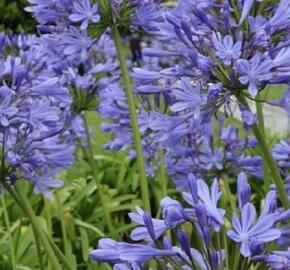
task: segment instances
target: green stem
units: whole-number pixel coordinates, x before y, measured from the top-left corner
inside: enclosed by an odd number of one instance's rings
[[[253,133],[254,131],[255,136],[258,141],[262,151],[263,155],[264,158],[269,167],[272,176],[276,186],[280,199],[283,205],[286,209],[290,209],[290,204],[287,193],[284,186],[284,183],[280,175],[277,165],[272,156],[268,145],[266,141],[257,124],[254,124],[252,127]]]
[[[243,261],[241,266],[241,270],[245,270],[245,269],[247,265],[247,259],[245,258],[243,258]]]
[[[52,237],[52,223],[51,210],[50,203],[47,198],[46,200],[45,198],[45,210],[46,216],[47,228],[49,237]],[[48,270],[52,270],[52,266],[50,260],[48,263]]]
[[[243,258],[243,262],[241,268],[241,270],[247,270],[249,268],[248,265],[248,258]]]
[[[122,43],[120,34],[118,29],[116,25],[112,26],[112,31],[113,37],[117,52],[119,63],[120,61],[120,66],[124,85],[130,114],[131,121],[131,125],[134,139],[134,143],[137,156],[137,160],[140,177],[140,183],[141,191],[143,206],[146,211],[150,212],[150,202],[148,184],[146,177],[144,157],[143,149],[142,145],[141,136],[139,132],[138,119],[136,111],[136,106],[133,95],[132,90],[132,85],[129,74],[128,68],[126,63],[125,52]]]
[[[263,104],[259,102],[256,102],[256,108],[258,120],[258,125],[263,136],[266,136],[265,132],[265,128],[263,114]],[[270,174],[269,170],[268,165],[265,158],[263,158],[264,177],[265,190],[267,194],[268,190],[269,192],[270,186]]]
[[[11,262],[12,270],[16,270],[16,263],[15,252],[13,242],[11,229],[9,217],[7,210],[7,208],[5,200],[5,196],[3,193],[2,198],[2,202],[4,218],[5,224],[7,228],[9,244],[10,254],[11,258]]]
[[[210,260],[209,261],[209,257],[203,241],[201,240],[200,236],[199,236],[194,223],[192,221],[192,229],[193,227],[191,238],[192,236],[191,242],[196,244],[196,248],[201,252],[203,258],[209,269],[210,269],[210,265],[208,265]]]
[[[264,6],[266,1],[261,1],[259,4],[259,8],[258,8],[256,16],[258,15],[262,15],[262,11],[264,10]]]
[[[236,244],[236,246],[234,254],[234,259],[233,268],[231,269],[235,270],[238,270],[239,261],[240,257],[240,251],[239,244]]]
[[[225,250],[225,257],[226,269],[229,270],[230,270],[229,263],[229,255],[228,244],[227,239],[226,228],[224,227],[222,228],[223,242]]]
[[[22,182],[20,184],[18,180],[15,185],[15,190],[18,197],[22,206],[30,220],[32,225],[33,226],[36,233],[36,239],[38,236],[40,241],[41,241],[44,248],[48,256],[51,261],[53,268],[53,269],[58,270],[62,270],[62,269],[58,261],[56,256],[51,247],[49,243],[47,242],[43,232],[37,221],[37,219],[31,207],[29,202],[26,197],[21,186]]]
[[[240,13],[239,10],[240,10],[236,1],[237,0],[230,0],[231,7],[233,8],[236,21],[239,22],[240,17]]]
[[[60,218],[62,234],[63,244],[64,248],[65,256],[68,257],[70,256],[70,252],[68,240],[66,232],[64,217],[63,208],[61,203],[60,200],[58,192],[56,192],[56,199],[58,211],[59,218]]]
[[[221,231],[217,232],[217,245],[220,257],[221,258],[223,257],[222,252],[221,237],[221,232],[219,232]],[[221,270],[219,269],[223,270],[224,268],[223,261],[221,260],[218,266],[218,269]]]
[[[283,205],[286,209],[290,209],[290,201],[289,201],[287,193],[284,186],[284,183],[280,175],[279,170],[276,163],[273,158],[267,142],[258,125],[254,124],[252,127],[253,132],[260,146],[263,156],[263,157],[268,165],[270,170],[277,189],[278,194]],[[238,95],[238,100],[241,101],[249,110],[249,106],[247,102],[243,97],[239,96]]]
[[[225,194],[233,212],[234,213],[235,213],[237,209],[236,210],[236,205],[235,198],[232,194],[231,192],[229,182],[228,184],[229,179],[226,179],[225,175],[223,175],[223,180],[225,191],[226,191]]]
[[[162,149],[160,149],[159,152],[159,163],[160,161],[159,168],[159,176],[161,191],[161,199],[163,199],[167,194],[167,179],[166,170],[164,164],[164,153]]]
[[[28,216],[28,215],[27,211],[22,202],[18,196],[14,189],[12,189],[10,185],[5,182],[3,182],[3,184],[5,188],[13,198],[18,205],[24,213]],[[32,223],[32,228],[35,241],[37,252],[38,257],[39,261],[40,269],[43,270],[44,268],[44,266],[41,251],[40,243],[38,238],[37,231],[34,225]]]
[[[96,183],[98,190],[98,192],[100,199],[103,211],[105,221],[111,236],[115,236],[114,228],[112,222],[110,213],[107,207],[107,203],[104,196],[103,191],[102,185],[97,171],[94,156],[93,147],[92,142],[90,137],[89,126],[85,115],[84,114],[83,119],[85,128],[86,138],[88,146],[87,151],[85,151],[93,174],[93,177]]]
[[[44,236],[45,236],[48,242],[51,246],[53,250],[59,259],[68,270],[75,270],[75,269],[72,265],[67,259],[65,256],[57,246],[52,240],[46,232],[44,232]]]
[[[37,250],[37,253],[39,261],[40,269],[43,270],[45,269],[44,266],[42,255],[41,249],[41,245],[37,234],[37,230],[34,225],[32,225],[33,233],[34,237]],[[52,267],[52,264],[49,260],[49,263]]]

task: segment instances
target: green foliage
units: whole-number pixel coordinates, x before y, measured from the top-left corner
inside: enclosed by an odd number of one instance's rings
[[[25,0],[0,0],[0,31],[6,31],[19,32],[23,31],[28,32],[34,32],[35,30],[35,22],[30,14],[23,9],[27,6],[27,1]]]
[[[34,194],[32,185],[27,182],[24,188],[28,199],[45,230],[52,236],[55,242],[74,266],[74,269],[87,270],[109,270],[108,266],[104,265],[100,266],[90,260],[88,256],[90,250],[96,247],[97,240],[102,237],[109,236],[104,219],[97,186],[93,179],[90,165],[81,148],[77,152],[78,161],[70,169],[58,176],[64,180],[64,187],[56,191],[54,201],[49,201],[41,196]],[[133,226],[127,217],[127,213],[133,210],[135,205],[141,205],[138,183],[138,176],[135,164],[128,159],[127,152],[114,153],[103,150],[101,145],[109,138],[99,131],[100,121],[94,112],[90,112],[87,120],[95,130],[93,142],[95,165],[102,184],[107,206],[112,216],[114,227],[120,240],[128,238],[128,233]],[[31,224],[15,203],[8,193],[5,197],[10,220],[13,243],[16,255],[17,269],[30,270],[39,270],[37,252],[32,231]],[[0,270],[12,270],[7,229],[3,220],[3,208],[1,204],[0,209]],[[42,251],[45,266],[49,265],[44,251]],[[54,269],[44,268],[50,270]]]
[[[131,21],[130,19],[133,12],[133,8],[128,0],[122,2],[120,8],[120,14],[118,14],[118,11],[112,9],[106,0],[95,0],[92,2],[98,2],[100,6],[100,12],[101,18],[97,25],[89,25],[88,32],[90,37],[98,39],[108,28],[109,26],[114,24],[117,25],[120,30],[121,34],[127,34],[130,32],[129,27]]]

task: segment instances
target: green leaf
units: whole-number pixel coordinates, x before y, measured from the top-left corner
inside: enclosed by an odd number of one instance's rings
[[[82,227],[79,228],[81,238],[81,242],[82,254],[84,261],[86,262],[88,261],[89,247],[89,240],[88,235],[86,229],[85,229]]]
[[[97,234],[100,237],[105,237],[105,233],[100,230],[96,227],[90,224],[78,219],[75,219],[75,223],[77,226],[85,228],[90,230]]]

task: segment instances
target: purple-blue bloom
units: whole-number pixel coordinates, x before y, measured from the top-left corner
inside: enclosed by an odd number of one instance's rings
[[[152,241],[151,235],[148,231],[147,227],[145,226],[144,217],[143,219],[144,212],[141,208],[136,206],[136,213],[129,213],[129,216],[131,220],[141,226],[136,228],[132,231],[130,236],[133,240],[137,241],[141,240]],[[165,222],[164,220],[154,219],[153,218],[152,221],[153,229],[156,240],[157,239],[166,232],[169,228],[169,227]]]
[[[72,55],[77,54],[81,60],[85,60],[87,56],[87,51],[91,44],[91,40],[88,38],[86,30],[79,31],[76,27],[71,27],[67,33],[64,36],[62,41],[65,48],[64,49],[63,53],[68,56]]]
[[[243,2],[243,6],[241,16],[239,21],[239,25],[241,25],[244,21],[248,15],[251,9],[252,8],[255,1],[256,0],[243,0],[245,1],[241,1]]]
[[[206,210],[207,210],[207,215],[214,220],[217,225],[215,226],[217,230],[221,225],[225,224],[224,223],[224,217],[223,217],[225,212],[224,210],[217,207],[217,204],[221,196],[221,194],[219,191],[218,185],[218,181],[216,178],[213,182],[213,183],[210,190],[208,186],[202,179],[198,179],[196,180],[197,186],[197,190],[200,203],[204,205]],[[186,192],[182,194],[184,198],[190,205],[195,206],[195,204],[191,194]]]
[[[235,64],[235,68],[236,70],[240,75],[239,80],[242,84],[247,85],[249,85],[248,89],[249,93],[253,97],[257,95],[259,88],[262,84],[264,82],[271,79],[273,75],[272,75],[271,71],[272,65],[272,61],[268,59],[262,59],[262,57],[258,54],[256,54],[250,61],[242,59],[237,61]]]
[[[290,251],[274,251],[274,252],[263,255],[256,256],[255,255],[254,260],[266,263],[266,264],[274,270],[288,270],[290,267]]]
[[[83,30],[87,29],[89,23],[91,22],[95,23],[99,22],[100,18],[100,16],[98,13],[98,4],[93,4],[92,7],[89,0],[81,0],[80,3],[75,1],[73,3],[73,12],[69,17],[69,19],[73,22],[81,22],[81,30]]]
[[[176,255],[176,252],[172,250],[162,250],[154,248],[153,247],[140,244],[136,244],[118,243],[113,240],[106,238],[99,240],[99,245],[98,249],[91,251],[90,255],[93,260],[100,262],[106,262],[114,264],[119,263],[135,263],[140,264],[144,262],[149,260],[154,257],[167,256],[172,256]]]
[[[16,106],[12,104],[13,92],[6,86],[1,86],[0,89],[0,124],[2,127],[6,127],[9,126],[9,119],[17,114],[18,110]]]
[[[247,180],[246,174],[243,172],[241,172],[238,177],[237,184],[237,189],[238,201],[239,209],[242,210],[246,203],[250,202],[251,192],[251,188]]]
[[[290,166],[290,145],[289,141],[282,140],[277,144],[274,146],[273,151],[273,157],[277,160],[280,167],[285,168],[289,168]]]
[[[215,50],[216,55],[222,60],[225,65],[230,65],[232,60],[238,60],[241,55],[242,42],[240,41],[236,41],[238,42],[234,43],[233,38],[229,35],[227,35],[222,38],[222,37],[219,32],[218,34],[213,34],[212,38]]]
[[[247,257],[251,255],[251,245],[255,243],[266,243],[278,239],[281,235],[281,230],[274,228],[275,220],[274,215],[270,214],[262,216],[256,221],[256,211],[254,206],[252,203],[248,203],[243,206],[241,211],[241,215],[240,220],[236,214],[232,220],[233,230],[228,231],[228,236],[236,242],[241,244],[240,252],[243,256]]]

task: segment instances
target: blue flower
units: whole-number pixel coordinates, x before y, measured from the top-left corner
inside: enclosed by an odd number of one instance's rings
[[[54,174],[55,176],[56,172],[46,172],[39,177],[37,176],[32,177],[32,181],[34,184],[34,192],[37,193],[41,193],[50,200],[51,200],[54,198],[50,190],[52,188],[58,188],[62,186],[63,186],[63,181],[54,178]]]
[[[290,22],[290,18],[289,14],[290,10],[290,4],[288,0],[282,0],[278,2],[280,3],[279,4],[273,15],[273,16],[270,17],[269,22],[269,26],[271,27],[271,31],[274,32],[279,29],[287,28]]]
[[[216,149],[213,151],[209,148],[207,148],[202,154],[200,157],[200,160],[201,164],[204,164],[206,170],[211,170],[209,169],[215,168],[219,170],[221,170],[223,167],[222,160],[223,162],[223,154],[221,150],[220,149]]]
[[[55,106],[51,106],[51,103],[47,100],[37,100],[37,99],[32,102],[31,102],[28,109],[29,111],[28,120],[30,124],[34,127],[38,127],[44,129],[46,125],[47,126],[51,125],[60,121],[60,115],[59,108]]]
[[[152,243],[152,239],[150,233],[149,233],[144,221],[144,212],[141,208],[136,206],[136,213],[129,213],[129,216],[131,220],[135,222],[139,225],[142,225],[133,230],[130,235],[131,238],[136,241],[145,240]],[[164,220],[161,220],[153,218],[152,221],[153,229],[156,240],[157,239],[166,232],[169,228],[169,227],[165,222]]]
[[[248,88],[249,94],[253,97],[257,95],[258,91],[258,87],[264,82],[265,82],[269,81],[272,77],[271,69],[273,65],[272,61],[268,59],[263,60],[259,54],[255,54],[255,55],[250,61],[243,59],[238,60],[235,64],[235,68],[236,70],[240,75],[239,79],[241,83],[245,85],[249,85]]]
[[[274,251],[274,252],[264,255],[255,256],[254,259],[254,260],[266,263],[266,264],[274,270],[286,270],[290,269],[290,251]]]
[[[3,86],[1,87],[0,88],[0,124],[2,127],[6,127],[9,126],[9,119],[17,114],[18,110],[12,103],[13,93],[8,87],[4,86]]]
[[[241,172],[238,177],[237,185],[238,203],[240,209],[242,209],[246,203],[247,204],[250,200],[251,194],[251,188],[247,180],[246,174],[242,172]]]
[[[148,31],[152,30],[156,30],[155,22],[162,21],[162,14],[153,4],[149,3],[143,3],[145,4],[141,4],[138,8],[137,7],[135,13],[132,19],[134,24],[135,24],[143,28]]]
[[[289,141],[288,141],[283,140],[274,146],[272,153],[273,151],[273,156],[275,160],[277,160],[280,167],[285,168],[289,168],[290,166],[290,145]]]
[[[184,221],[190,220],[190,218],[183,207],[182,207],[181,203],[168,197],[164,197],[161,201],[160,205],[162,210],[162,214],[165,220],[165,224],[169,226],[171,228],[175,227],[180,224],[186,222]]]
[[[74,27],[69,28],[69,32],[65,33],[62,41],[65,47],[64,52],[63,50],[64,55],[70,56],[75,54],[79,55],[78,56],[81,60],[85,60],[87,56],[87,51],[91,44],[91,40],[87,37],[87,33],[85,30],[81,31]]]
[[[222,37],[220,33],[216,34],[213,34],[212,38],[214,46],[216,50],[216,55],[222,60],[225,65],[230,65],[232,60],[234,60],[238,59],[241,55],[242,41],[237,41],[234,45],[233,39],[231,36],[227,35],[222,39]]]
[[[99,22],[100,18],[99,14],[98,13],[98,4],[94,4],[92,7],[89,0],[82,0],[81,3],[74,1],[73,6],[73,12],[69,17],[69,19],[73,22],[82,22],[81,26],[81,30],[83,30],[87,29],[89,23],[91,20],[94,24],[95,23]]]
[[[194,86],[189,82],[190,81],[185,79],[181,81],[181,85],[173,89],[173,95],[176,99],[176,102],[169,108],[174,112],[178,112],[186,110],[193,111],[194,117],[195,119],[199,118],[200,114],[200,109],[201,105],[205,104],[206,100],[205,96],[201,95],[200,90],[198,86]]]
[[[94,250],[90,252],[90,257],[94,260],[100,262],[106,262],[114,264],[118,263],[122,263],[122,261],[120,257],[120,253],[118,249],[118,243],[114,240],[107,238],[103,238],[99,240],[98,249]]]
[[[253,125],[254,124],[257,122],[257,118],[256,114],[252,113],[250,110],[243,108],[239,109],[241,110],[241,116],[245,130],[249,130]]]
[[[201,179],[197,179],[196,181],[197,185],[197,189],[199,200],[200,203],[204,205],[206,210],[207,210],[207,215],[213,219],[217,225],[215,227],[217,230],[219,226],[224,224],[224,219],[223,217],[225,212],[224,210],[217,207],[217,204],[221,196],[221,192],[219,192],[217,179],[214,180],[211,187],[211,191],[205,182],[205,181]],[[191,193],[184,192],[183,194],[183,198],[191,205],[195,207],[195,203]]]
[[[37,21],[41,24],[46,24],[49,22],[58,22],[63,16],[63,11],[65,7],[65,0],[54,1],[48,0],[28,0],[29,3],[33,5],[24,9],[27,11],[35,14]]]
[[[142,263],[148,261],[154,257],[159,257],[172,256],[176,255],[176,252],[172,250],[164,250],[153,248],[153,247],[140,244],[134,244],[120,243],[119,242],[118,247],[120,253],[120,257],[123,261],[136,262]]]
[[[281,231],[274,228],[275,218],[275,214],[270,214],[262,216],[256,221],[256,212],[255,208],[252,203],[248,203],[241,209],[241,218],[240,221],[236,214],[234,216],[232,220],[233,230],[228,231],[228,236],[236,242],[241,244],[240,252],[243,256],[247,257],[251,255],[251,245],[255,243],[266,243],[278,239],[281,235]]]
[[[266,102],[272,105],[277,106],[278,106],[282,108],[287,112],[288,116],[290,116],[290,90],[289,88],[283,93],[283,97],[281,99],[277,100],[269,100]]]
[[[239,25],[241,25],[246,18],[254,4],[255,0],[244,0],[243,2],[243,6],[241,16],[239,21]]]
[[[140,244],[135,244],[119,243],[111,239],[105,238],[99,241],[98,249],[91,251],[90,255],[93,260],[100,262],[107,262],[112,264],[127,263],[140,264],[149,260],[154,257],[172,256],[176,255],[176,252],[172,250],[164,250],[153,248],[153,247]]]

